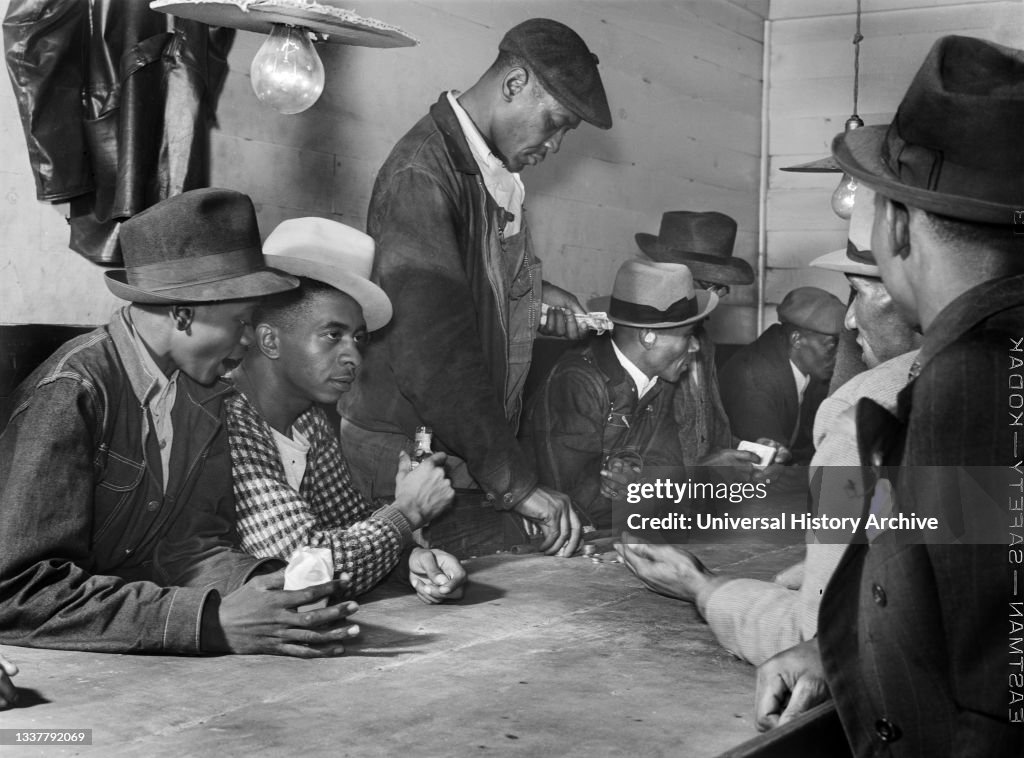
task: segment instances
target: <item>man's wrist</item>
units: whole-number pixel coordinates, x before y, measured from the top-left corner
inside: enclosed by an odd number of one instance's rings
[[[218,654],[230,652],[226,637],[220,622],[219,613],[222,598],[218,592],[212,591],[207,597],[202,610],[200,624],[200,652],[207,654]]]

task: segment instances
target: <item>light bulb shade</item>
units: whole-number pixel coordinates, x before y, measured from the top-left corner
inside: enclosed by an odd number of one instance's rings
[[[323,91],[325,79],[324,68],[306,29],[282,24],[275,24],[271,32],[252,61],[250,71],[253,90],[259,100],[283,114],[295,114],[306,110],[315,103]]]
[[[841,218],[845,220],[849,220],[853,213],[855,196],[858,184],[857,180],[849,175],[844,173],[831,198],[831,206],[833,211]]]

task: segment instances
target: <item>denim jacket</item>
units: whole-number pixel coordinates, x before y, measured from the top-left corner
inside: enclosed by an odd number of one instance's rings
[[[609,336],[592,337],[586,345],[568,352],[560,358],[530,402],[523,427],[524,446],[534,454],[541,483],[569,495],[576,507],[593,526],[602,529],[612,526],[613,502],[600,494],[600,472],[611,454],[632,453],[640,457],[645,474],[658,467],[669,467],[677,477],[683,472],[677,425],[673,417],[673,386],[660,381],[641,398],[637,397],[636,385],[615,356]]]
[[[436,448],[464,458],[473,477],[500,509],[514,507],[532,491],[538,481],[532,465],[515,439],[521,405],[521,386],[510,364],[512,346],[530,346],[539,321],[541,277],[540,263],[532,254],[525,217],[520,232],[526,239],[526,247],[512,252],[500,233],[504,211],[491,199],[447,97],[443,94],[427,115],[400,140],[378,174],[369,208],[367,228],[378,244],[373,276],[391,298],[395,311],[392,323],[376,334],[366,352],[358,381],[341,409],[346,419],[366,430],[412,437],[417,425],[432,426]],[[377,472],[383,486],[394,481],[394,458],[390,458]],[[350,445],[345,454],[356,467],[364,468],[360,449]],[[523,298],[531,298],[537,309],[516,307]],[[529,357],[517,367],[524,379]]]
[[[147,404],[156,384],[139,359],[123,310],[108,325],[66,343],[17,389],[11,421],[0,438],[0,641],[14,645],[113,652],[201,652],[200,624],[203,607],[212,592],[229,592],[243,584],[261,562],[236,549],[230,464],[222,407],[228,386],[203,387],[181,373],[172,418],[175,431],[166,489],[155,434],[149,434]]]

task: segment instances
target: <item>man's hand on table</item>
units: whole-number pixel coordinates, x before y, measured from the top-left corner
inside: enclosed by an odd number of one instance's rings
[[[620,543],[614,545],[627,568],[639,578],[648,588],[657,593],[688,602],[695,602],[701,591],[716,584],[724,583],[727,578],[714,575],[691,553],[674,545],[652,543],[629,532],[623,532]]]
[[[830,695],[825,679],[817,638],[799,644],[774,656],[758,667],[755,706],[755,721],[759,731],[765,731],[785,723],[802,713],[829,699]]]
[[[557,554],[563,557],[572,557],[579,545],[582,534],[579,518],[573,509],[569,497],[562,493],[538,486],[521,502],[513,509],[530,523],[539,528],[545,537],[538,550],[550,555]]]
[[[459,560],[454,556],[442,550],[417,547],[411,551],[408,559],[410,584],[424,603],[435,604],[450,600],[457,600],[462,598],[467,575]]]
[[[10,679],[18,673],[18,667],[4,656],[0,653],[0,709],[3,709],[15,706],[18,700],[17,689]]]
[[[343,642],[359,634],[359,626],[348,623],[347,617],[358,610],[358,605],[352,601],[331,602],[330,598],[343,590],[349,582],[345,574],[339,579],[299,590],[284,590],[284,569],[273,573],[255,577],[238,589],[221,599],[218,613],[219,629],[208,629],[204,615],[203,642],[204,652],[229,652],[239,654],[274,654],[306,658],[333,657],[344,653]],[[328,598],[328,605],[323,609],[298,612],[297,607],[313,603]]]
[[[574,295],[548,282],[543,282],[541,299],[543,304],[550,306],[545,323],[539,327],[539,333],[546,336],[564,337],[573,340],[577,340],[585,336],[587,330],[580,327],[575,318],[574,314],[586,314],[586,310]]]

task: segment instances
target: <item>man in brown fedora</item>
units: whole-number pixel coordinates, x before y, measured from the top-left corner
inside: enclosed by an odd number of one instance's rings
[[[426,116],[399,141],[377,176],[366,224],[378,247],[374,276],[395,304],[395,320],[367,350],[363,374],[344,403],[342,437],[356,481],[372,497],[393,495],[393,472],[387,467],[420,424],[432,427],[437,445],[448,453],[454,485],[470,494],[458,496],[450,521],[487,513],[493,523],[522,523],[499,515],[514,512],[544,532],[543,551],[573,553],[580,537],[580,526],[567,497],[538,483],[537,472],[515,439],[536,332],[576,338],[581,334],[571,314],[584,312],[576,297],[542,280],[541,264],[532,251],[520,172],[557,152],[566,136],[584,121],[606,130],[613,124],[595,56],[572,28],[551,19],[530,19],[512,28],[502,38],[497,59],[468,91],[444,93]],[[542,327],[542,305],[552,306]]]
[[[125,221],[119,233],[127,267],[105,273],[107,287],[129,303],[106,326],[66,343],[17,389],[11,421],[0,438],[0,640],[7,644],[105,652],[204,653],[271,653],[309,657],[336,655],[353,631],[345,619],[355,604],[335,604],[300,616],[295,608],[341,591],[339,580],[296,592],[283,592],[283,572],[267,574],[281,564],[258,560],[237,548],[223,403],[232,390],[219,377],[238,362],[250,340],[247,332],[258,297],[296,287],[296,279],[265,267],[253,204],[247,196],[229,190],[201,189],[170,198]]]
[[[616,326],[612,334],[593,337],[583,346],[561,356],[533,397],[524,424],[525,446],[534,453],[541,483],[566,493],[589,524],[599,529],[612,528],[615,505],[626,503],[627,489],[647,469],[666,467],[683,470],[677,429],[671,413],[672,385],[683,377],[698,348],[693,336],[698,324],[717,306],[718,296],[695,288],[689,269],[681,264],[633,259],[622,264],[616,277],[607,315]]]
[[[460,598],[466,574],[457,558],[443,551],[414,546],[413,533],[449,507],[454,493],[443,472],[444,453],[436,453],[414,467],[404,449],[392,464],[397,471],[394,500],[378,507],[353,486],[344,453],[321,405],[334,406],[355,380],[370,333],[385,327],[392,317],[392,305],[386,294],[369,280],[375,247],[370,236],[333,220],[312,217],[284,220],[263,244],[268,264],[300,278],[299,288],[266,297],[255,310],[253,346],[231,376],[239,393],[227,400],[227,419],[239,532],[243,547],[255,556],[288,559],[302,546],[328,548],[335,571],[351,577],[345,595],[352,597],[365,593],[392,572],[402,559],[411,584],[426,603]]]
[[[812,430],[815,412],[827,393],[835,361],[836,350],[846,311],[845,305],[833,295],[817,287],[800,287],[788,293],[777,308],[779,323],[771,326],[752,343],[738,350],[725,365],[720,375],[720,389],[733,434],[745,440],[770,439],[787,448],[792,454],[791,463],[806,465],[813,454]]]
[[[704,468],[726,477],[752,478],[756,475],[751,463],[758,460],[756,455],[736,449],[728,418],[721,399],[715,356],[715,346],[702,323],[696,330],[694,336],[699,348],[683,380],[676,386],[672,405],[679,436],[684,464],[691,470]],[[638,233],[634,237],[641,250],[652,260],[684,264],[690,268],[697,286],[714,293],[721,299],[727,297],[732,287],[750,285],[756,279],[748,261],[733,256],[737,227],[735,220],[719,212],[700,212],[681,210],[664,212],[658,234]]]
[[[770,659],[759,672],[757,715],[762,727],[786,720],[831,692],[854,755],[946,755],[1006,758],[1024,753],[1024,715],[1013,677],[1022,656],[1014,652],[1012,619],[1008,659],[1006,617],[1024,600],[1021,583],[1010,581],[1022,561],[1019,551],[1005,549],[1008,530],[1013,546],[1020,507],[1020,436],[1012,407],[1015,382],[1019,386],[1024,324],[1024,238],[1012,234],[1013,212],[1024,207],[1024,157],[1019,134],[1024,118],[1024,52],[966,37],[945,37],[935,44],[904,96],[891,125],[860,129],[834,139],[833,152],[842,169],[877,192],[872,247],[884,283],[902,312],[923,330],[923,343],[893,416],[865,400],[858,408],[858,436],[862,459],[882,486],[895,487],[896,513],[937,519],[936,537],[923,532],[904,539],[895,528],[847,550],[823,599],[818,638]]]

